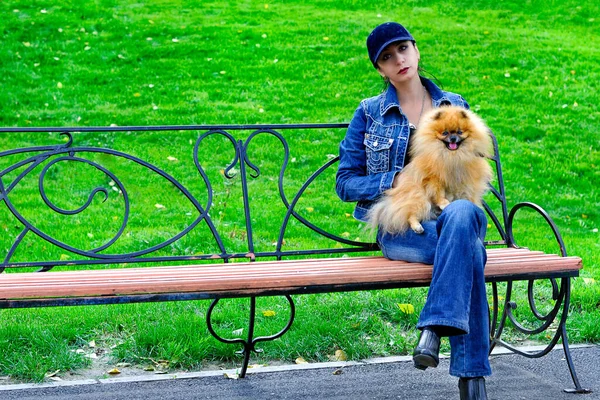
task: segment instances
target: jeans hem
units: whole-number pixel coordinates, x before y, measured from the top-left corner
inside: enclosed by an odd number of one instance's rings
[[[436,319],[438,320],[427,320],[418,322],[417,327],[418,329],[422,329],[428,326],[432,326],[437,325],[450,327],[458,329],[464,331],[464,335],[469,333],[469,326],[467,322],[463,323],[446,320]]]
[[[491,376],[492,374],[491,369],[486,369],[488,370],[484,370],[472,372],[462,372],[451,370],[449,370],[449,374],[452,376],[460,378],[469,378],[487,376]]]

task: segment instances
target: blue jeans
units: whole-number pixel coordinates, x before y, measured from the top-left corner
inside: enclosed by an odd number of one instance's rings
[[[484,274],[484,268],[487,258],[483,242],[486,233],[487,219],[483,210],[467,200],[458,200],[453,202],[444,209],[437,221],[422,221],[425,232],[419,235],[409,229],[406,233],[394,235],[378,231],[377,241],[381,248],[384,256],[390,259],[433,264],[433,275],[426,302],[420,316],[417,328],[422,329],[431,326],[443,336],[449,336],[451,348],[450,374],[459,377],[491,376],[491,370],[488,358],[490,342],[489,331],[489,315]]]

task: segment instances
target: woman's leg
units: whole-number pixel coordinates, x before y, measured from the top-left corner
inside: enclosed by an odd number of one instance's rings
[[[391,234],[379,230],[377,236],[377,241],[385,257],[392,260],[399,260],[418,263],[433,264],[438,240],[438,236],[436,228],[436,221],[423,221],[422,225],[424,229],[424,233],[418,234],[409,229],[403,234]]]
[[[483,243],[487,226],[487,220],[483,211],[472,203],[464,200],[459,200],[450,204],[442,213],[437,222],[438,244],[434,262],[433,275],[426,303],[420,317],[418,328],[433,326],[440,336],[450,336],[451,352],[450,374],[460,377],[486,376],[492,374],[488,359],[489,347],[489,317],[484,274],[486,251]]]
[[[451,336],[450,341],[452,349],[450,373],[456,376],[486,376],[491,374],[488,358],[489,348],[489,318],[483,271],[486,259],[486,253],[483,243],[487,225],[485,213],[471,202],[459,200],[450,204],[442,213],[437,221],[426,221],[422,224],[425,230],[424,234],[417,234],[410,230],[401,235],[394,235],[378,232],[377,240],[385,257],[392,259],[434,264],[433,276],[425,306],[421,313],[418,328],[431,327],[442,336]]]

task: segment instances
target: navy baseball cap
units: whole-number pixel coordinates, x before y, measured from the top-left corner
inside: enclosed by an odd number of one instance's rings
[[[376,27],[370,34],[367,39],[367,47],[370,59],[375,68],[377,65],[377,59],[385,47],[394,42],[401,41],[410,41],[415,42],[413,36],[400,24],[393,22],[387,22]]]

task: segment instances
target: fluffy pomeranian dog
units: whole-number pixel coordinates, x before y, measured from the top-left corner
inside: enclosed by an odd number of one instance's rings
[[[481,206],[482,197],[485,192],[492,177],[492,170],[487,160],[492,154],[492,141],[487,127],[481,118],[465,108],[454,106],[448,106],[435,109],[424,115],[419,127],[410,139],[409,155],[411,160],[401,172],[398,178],[396,187],[387,190],[369,212],[368,218],[374,228],[378,227],[390,233],[403,233],[410,227],[415,233],[423,233],[424,230],[420,222],[425,220],[436,219],[440,212],[454,200],[465,199]]]

